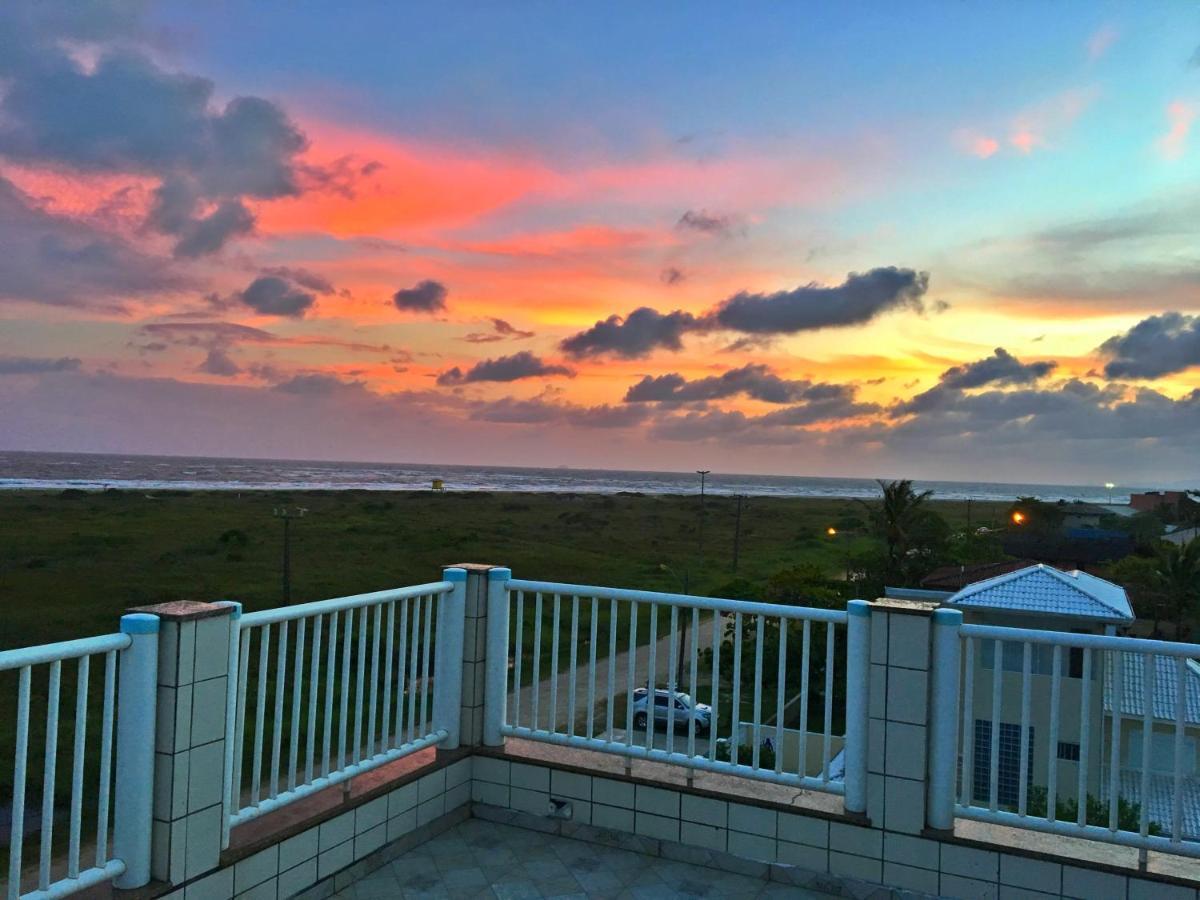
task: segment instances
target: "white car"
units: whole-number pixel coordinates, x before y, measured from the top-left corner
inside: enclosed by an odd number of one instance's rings
[[[696,734],[707,735],[712,727],[712,711],[709,705],[696,702],[686,693],[675,692],[673,696],[674,706],[674,724],[677,731],[687,731],[690,717],[695,720]],[[668,722],[673,693],[665,689],[655,689],[654,694],[654,716],[656,728],[660,723],[665,726]],[[644,729],[647,723],[648,691],[645,687],[634,690],[633,719],[634,727]]]

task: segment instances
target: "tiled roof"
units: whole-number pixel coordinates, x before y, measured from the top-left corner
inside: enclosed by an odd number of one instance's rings
[[[1150,821],[1161,826],[1163,836],[1170,836],[1173,820],[1174,777],[1166,774],[1151,774],[1148,795],[1148,812]],[[1181,814],[1182,838],[1186,840],[1200,840],[1200,779],[1193,777],[1184,777],[1180,788],[1182,795]],[[1123,769],[1119,777],[1120,796],[1128,801],[1141,804],[1141,770]],[[1107,773],[1102,773],[1101,799],[1107,803],[1109,794]]]
[[[1178,689],[1177,664],[1175,657],[1155,656],[1155,672],[1153,688],[1153,718],[1174,722]],[[1144,713],[1143,672],[1143,653],[1121,653],[1122,689],[1121,715],[1125,718],[1142,718]],[[1189,659],[1184,667],[1187,673],[1184,698],[1186,723],[1200,726],[1200,663]],[[1104,708],[1106,713],[1113,713],[1113,665],[1104,665]]]
[[[971,584],[947,599],[946,605],[963,609],[992,609],[1008,611],[1084,617],[1093,620],[1116,622],[1130,622],[1134,618],[1125,590],[1120,586],[1080,571],[1065,572],[1050,566],[1039,564]]]

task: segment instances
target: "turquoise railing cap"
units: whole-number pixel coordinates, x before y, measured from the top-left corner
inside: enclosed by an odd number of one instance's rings
[[[126,634],[153,634],[159,631],[160,620],[158,616],[145,613],[131,613],[122,616],[120,622],[120,632]]]

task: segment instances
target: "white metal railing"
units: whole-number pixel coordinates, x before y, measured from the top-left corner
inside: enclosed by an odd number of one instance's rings
[[[1122,637],[964,624],[959,611],[939,610],[934,614],[934,687],[930,817],[933,827],[951,828],[954,816],[1200,858],[1200,833],[1187,798],[1200,796],[1196,750],[1200,729],[1200,645]]]
[[[485,742],[495,744],[510,735],[843,795],[847,810],[865,812],[867,698],[870,610],[867,603],[852,600],[848,612],[592,586],[511,579],[507,568],[489,572],[487,702],[485,710]],[[784,753],[784,708],[792,695],[799,697],[799,748]],[[810,737],[818,747],[815,765],[809,761],[809,696],[821,703],[822,727]],[[844,714],[844,777],[835,767],[835,718]],[[708,690],[700,697],[700,656],[707,657]],[[738,736],[748,730],[753,736],[746,760]],[[662,698],[667,709],[660,724],[654,700]],[[775,759],[763,764],[768,738]],[[512,656],[511,682],[502,666]],[[835,703],[835,694],[844,689],[845,703]],[[744,665],[745,653],[753,654],[753,663]]]
[[[445,569],[444,581],[245,614],[236,611],[230,646],[231,673],[226,734],[230,735],[225,770],[225,846],[232,827],[431,745],[458,747],[462,667],[465,570]]]
[[[157,617],[132,613],[121,619],[121,633],[0,652],[0,672],[17,671],[13,782],[6,894],[9,899],[62,897],[111,880],[121,887],[140,887],[149,881],[153,757],[157,664]],[[27,788],[40,774],[41,798],[36,878],[28,878],[37,886],[23,894]],[[71,743],[66,858],[56,848],[55,822],[63,792],[58,762],[65,750],[64,731]],[[37,753],[29,748],[33,699],[45,702],[45,725],[39,774]],[[74,716],[66,722],[60,721],[65,663],[76,663],[66,678],[67,694],[73,697]],[[99,770],[94,783],[85,783],[85,761],[96,744]],[[94,808],[94,846],[85,847],[84,818],[93,819]],[[95,720],[99,706],[99,728],[89,729],[89,720]],[[93,657],[103,674],[93,678]],[[45,672],[45,695],[41,694],[42,668]],[[114,723],[116,772],[114,780]]]

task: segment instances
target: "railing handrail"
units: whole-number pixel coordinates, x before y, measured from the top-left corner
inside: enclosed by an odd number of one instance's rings
[[[243,614],[239,620],[241,628],[257,627],[322,614],[391,602],[415,597],[448,593],[454,588],[450,581],[439,581],[424,584],[323,600]]]
[[[1164,656],[1194,658],[1200,657],[1200,644],[1182,643],[1112,635],[1081,634],[1046,630],[976,624],[963,624],[960,629],[963,637],[990,639],[1018,643],[1032,643],[1104,650],[1115,650],[1133,653],[1146,653]]]
[[[847,622],[846,610],[834,610],[740,600],[597,586],[516,579],[506,581],[508,589],[547,594],[650,603],[753,616],[757,615],[842,624]]]
[[[128,648],[133,640],[128,634],[116,633],[8,650],[0,652],[0,671],[3,671],[59,661],[63,661]]]

